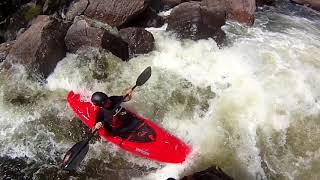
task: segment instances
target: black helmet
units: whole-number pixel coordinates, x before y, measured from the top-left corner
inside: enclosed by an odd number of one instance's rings
[[[105,93],[101,92],[96,92],[92,95],[91,100],[91,102],[95,105],[101,107],[105,104],[108,99],[108,97]]]

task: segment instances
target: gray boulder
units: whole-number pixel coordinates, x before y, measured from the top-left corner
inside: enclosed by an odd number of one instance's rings
[[[16,41],[11,48],[8,55],[7,54],[6,62],[15,63],[19,63],[24,65],[29,68],[29,70],[37,72],[41,74],[46,78],[54,69],[57,63],[65,56],[66,52],[66,47],[64,42],[64,38],[68,29],[70,24],[58,20],[44,15],[42,15],[37,17],[31,27],[18,37]]]
[[[225,35],[221,28],[225,24],[226,18],[226,13],[223,4],[216,4],[216,6],[208,6],[207,2],[187,2],[179,5],[174,8],[171,13],[168,19],[168,25],[167,30],[176,32],[179,38],[187,38],[195,40],[206,39],[210,37],[215,39],[217,42],[219,44],[223,42]]]
[[[119,32],[122,39],[126,42],[127,42],[129,49],[129,55],[132,56],[135,54],[143,54],[148,53],[154,49],[154,39],[153,35],[149,32],[142,28],[134,28],[133,27],[129,28],[121,29]]]

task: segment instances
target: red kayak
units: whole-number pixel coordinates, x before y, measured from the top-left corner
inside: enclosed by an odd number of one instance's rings
[[[191,148],[183,142],[174,136],[159,127],[155,124],[149,120],[139,115],[129,111],[123,108],[120,112],[115,118],[123,118],[127,121],[134,124],[134,128],[127,133],[120,137],[118,136],[114,136],[109,133],[103,128],[99,129],[98,133],[100,136],[108,141],[113,143],[124,149],[140,156],[146,157],[146,158],[162,162],[173,163],[180,163],[184,162],[187,156],[191,152]],[[100,107],[94,105],[88,101],[85,102],[80,99],[80,94],[76,94],[72,91],[70,91],[67,97],[67,101],[77,115],[89,128],[93,128],[96,120],[96,115]]]

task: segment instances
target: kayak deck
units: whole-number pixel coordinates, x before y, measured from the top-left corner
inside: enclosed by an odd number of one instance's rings
[[[98,134],[103,138],[110,142],[114,143],[122,148],[135,154],[149,159],[156,160],[161,162],[174,163],[180,163],[184,162],[187,156],[191,152],[191,148],[183,142],[171,134],[162,129],[155,124],[149,120],[139,115],[134,113],[127,110],[123,110],[127,113],[133,116],[142,122],[137,127],[127,138],[122,138],[118,136],[113,136],[103,128],[99,129]],[[80,94],[76,94],[72,91],[70,91],[67,97],[67,101],[73,110],[77,115],[89,128],[93,128],[96,121],[96,116],[100,108],[96,106],[90,102],[81,100]]]

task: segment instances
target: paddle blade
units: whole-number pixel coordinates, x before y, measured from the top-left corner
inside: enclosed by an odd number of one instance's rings
[[[150,66],[146,68],[139,76],[136,82],[136,86],[140,86],[142,85],[150,78],[151,74],[151,68]]]
[[[76,171],[77,168],[86,155],[89,149],[88,141],[86,140],[82,141],[81,141],[76,144],[68,151],[64,157],[62,167],[64,170],[71,171]]]

